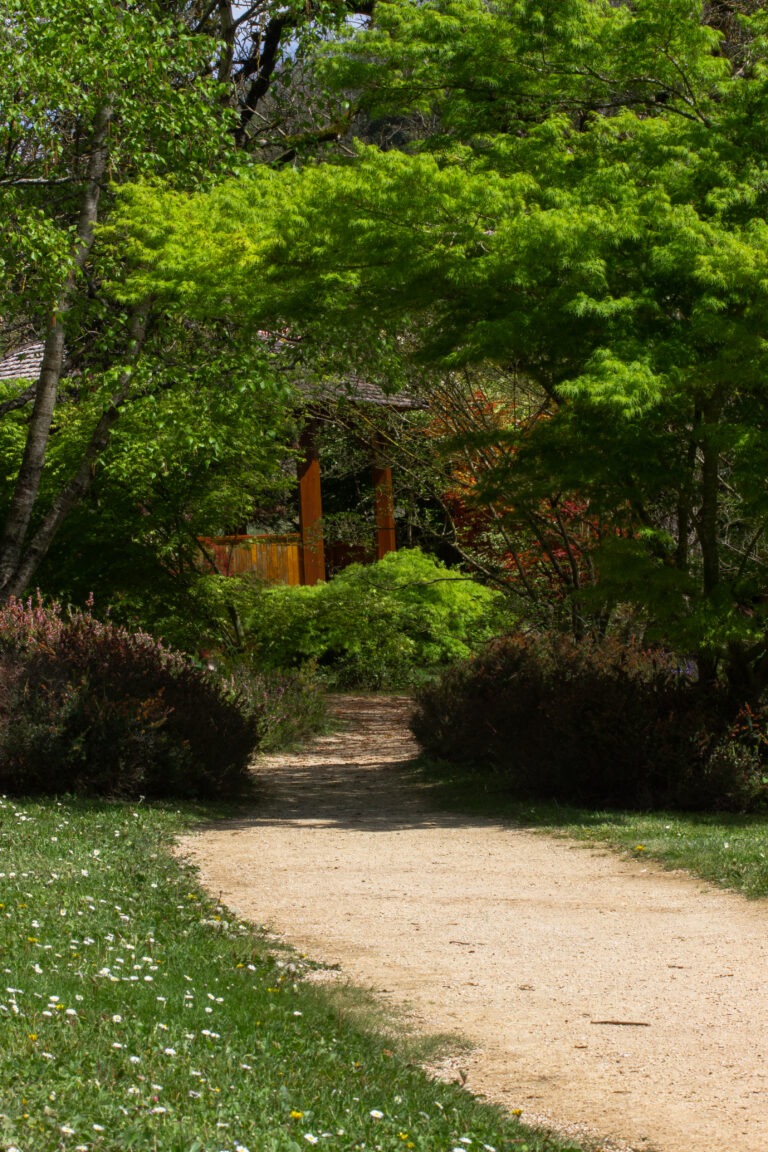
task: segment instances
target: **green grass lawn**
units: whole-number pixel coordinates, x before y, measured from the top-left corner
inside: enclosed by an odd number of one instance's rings
[[[421,778],[428,786],[433,803],[453,811],[501,819],[515,825],[570,836],[577,839],[604,844],[636,857],[656,860],[666,868],[683,869],[723,887],[733,889],[751,898],[768,898],[768,815],[739,816],[727,814],[607,811],[594,811],[548,802],[519,801],[511,798],[500,775],[468,771],[447,764],[422,761],[420,765]]]
[[[389,1038],[358,1029],[349,1015],[319,989],[301,982],[302,959],[270,949],[268,939],[204,896],[191,873],[168,855],[172,836],[190,826],[197,814],[160,806],[75,802],[24,803],[0,799],[0,1149],[27,1152],[127,1152],[296,1152],[315,1145],[327,1150],[458,1152],[560,1152],[573,1147],[532,1132],[456,1086],[431,1082]]]

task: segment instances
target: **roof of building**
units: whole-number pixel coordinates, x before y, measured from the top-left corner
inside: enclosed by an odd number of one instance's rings
[[[298,387],[307,399],[325,402],[347,399],[352,402],[371,404],[396,410],[416,410],[425,407],[424,401],[407,392],[387,393],[378,385],[356,374],[346,376],[322,381],[302,380],[298,382]]]
[[[424,407],[423,401],[404,391],[388,394],[380,386],[356,374],[351,374],[345,377],[319,381],[303,380],[297,385],[307,399],[327,402],[346,398],[353,402],[371,404],[396,410],[415,410]],[[33,381],[38,378],[42,363],[44,346],[42,342],[31,342],[0,359],[0,381],[21,380]]]
[[[0,359],[0,381],[22,380],[31,381],[36,380],[39,375],[42,363],[44,346],[42,342],[31,342]]]

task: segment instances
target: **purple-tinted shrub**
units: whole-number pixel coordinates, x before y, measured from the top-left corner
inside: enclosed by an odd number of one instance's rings
[[[675,656],[610,639],[577,643],[566,636],[514,636],[493,644],[475,660],[453,667],[436,683],[420,689],[411,727],[428,755],[504,774],[515,794],[594,806],[747,810],[768,802],[768,781],[765,764],[768,740],[760,741],[768,726],[768,711],[751,729],[733,719],[738,711],[726,691],[698,686]]]
[[[327,721],[327,708],[326,697],[317,679],[312,664],[295,670],[270,670],[258,673],[244,672],[240,674],[240,682],[247,686],[247,697],[252,714],[258,716],[259,750],[266,752],[294,745],[323,729]]]
[[[58,606],[47,608],[39,601],[12,601],[0,610],[0,791],[18,793],[82,793],[113,796],[180,797],[217,797],[241,794],[248,785],[247,766],[264,724],[265,699],[249,699],[243,689],[195,666],[181,654],[168,649],[149,636],[95,620],[88,612],[63,613]]]

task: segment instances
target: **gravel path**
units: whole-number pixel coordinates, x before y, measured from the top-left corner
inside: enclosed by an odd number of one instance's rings
[[[266,797],[250,818],[219,824],[185,840],[180,849],[199,866],[203,882],[241,915],[268,926],[315,959],[338,965],[348,979],[374,989],[385,1001],[407,1009],[414,1024],[428,1032],[460,1032],[476,1046],[452,1063],[469,1089],[523,1112],[524,1120],[597,1136],[606,1146],[665,1152],[766,1152],[768,1148],[768,906],[712,889],[703,882],[543,834],[501,827],[497,822],[432,812],[407,773],[414,750],[405,726],[408,701],[347,696],[336,700],[344,728],[295,754],[265,758],[258,766]]]

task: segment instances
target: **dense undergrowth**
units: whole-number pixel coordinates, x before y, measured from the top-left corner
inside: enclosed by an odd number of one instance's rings
[[[308,963],[288,952],[271,949],[267,938],[206,897],[187,869],[167,855],[167,843],[195,817],[166,807],[74,800],[22,803],[0,800],[0,941],[2,1044],[0,1048],[0,1147],[7,1152],[129,1152],[295,1152],[315,1145],[333,1152],[474,1152],[566,1152],[566,1145],[529,1130],[454,1085],[434,1083],[419,1071],[393,1038],[359,1030],[343,1007],[300,979]]]
[[[447,670],[438,682],[420,688],[412,728],[427,755],[501,776],[510,794],[594,807],[747,811],[762,811],[768,806],[768,703],[736,701],[726,688],[696,684],[682,662],[668,653],[647,650],[611,639],[576,642],[565,636],[514,636],[490,645],[479,657]]]
[[[429,679],[458,659],[465,658],[511,622],[501,596],[416,548],[393,553],[370,565],[352,564],[326,583],[310,587],[277,586],[266,589],[248,579],[209,577],[207,582],[212,604],[218,596],[218,612],[224,620],[236,609],[241,635],[239,660],[257,669],[314,668],[325,684],[333,688],[375,690],[403,689]]]
[[[255,751],[299,739],[321,725],[325,710],[319,690],[307,677],[293,672],[222,677],[147,635],[96,620],[88,610],[64,612],[58,605],[46,606],[41,602],[12,600],[0,610],[0,790],[14,794],[71,793],[131,797],[218,797],[243,795],[249,787],[248,765]]]

